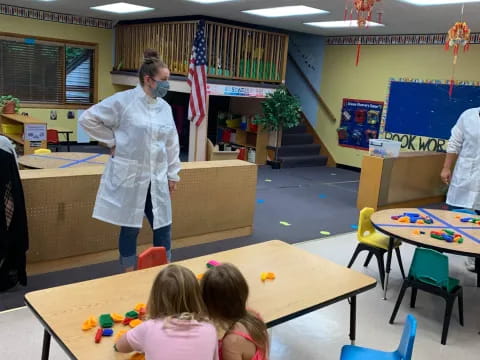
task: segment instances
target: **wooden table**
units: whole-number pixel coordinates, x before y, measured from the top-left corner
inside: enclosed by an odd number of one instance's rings
[[[277,325],[326,306],[346,299],[350,300],[350,340],[355,341],[356,305],[356,295],[376,287],[376,280],[368,276],[332,262],[280,241],[275,240],[178,262],[198,274],[206,271],[206,263],[212,259],[222,262],[229,262],[238,266],[248,281],[250,288],[249,306],[260,313],[269,327]],[[95,329],[85,332],[81,331],[81,323],[91,315],[98,316],[104,313],[118,312],[122,314],[130,310],[137,303],[147,301],[151,286],[156,275],[162,267],[147,269],[64,286],[27,293],[25,299],[27,305],[45,328],[43,345],[42,360],[48,359],[50,340],[52,335],[71,359],[108,360],[128,359],[127,355],[114,352],[112,348],[113,338],[103,338],[100,344],[94,344]],[[266,271],[275,272],[277,278],[273,281],[260,282],[260,273]],[[115,331],[124,326],[115,324]]]
[[[414,245],[432,249],[445,253],[450,253],[470,257],[475,257],[475,264],[477,276],[477,286],[480,286],[480,226],[469,223],[463,223],[456,217],[475,217],[475,216],[451,211],[416,208],[401,208],[380,211],[373,214],[371,220],[376,229],[390,237],[386,271],[386,279],[384,289],[384,298],[386,298],[394,239],[399,239],[407,243]],[[406,212],[415,213],[430,216],[435,222],[430,225],[422,225],[403,223],[390,219],[391,217],[400,215]],[[463,244],[451,243],[431,238],[430,231],[446,229],[449,228],[463,236],[464,240]],[[418,230],[426,233],[422,235],[415,235],[413,230]]]
[[[110,155],[105,154],[73,152],[54,152],[49,154],[39,155],[34,154],[21,156],[19,159],[19,163],[25,167],[38,169],[61,168],[66,168],[90,166],[104,166],[110,157]]]

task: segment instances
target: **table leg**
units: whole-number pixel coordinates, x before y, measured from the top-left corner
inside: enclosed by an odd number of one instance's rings
[[[352,296],[350,299],[350,333],[349,335],[351,342],[352,345],[355,345],[356,333],[356,296]]]
[[[475,260],[475,271],[477,275],[477,287],[480,287],[480,257],[476,257]]]
[[[389,281],[389,277],[391,269],[392,251],[393,253],[394,238],[390,236],[387,255],[386,274],[384,285],[384,296],[383,300],[387,300],[387,292]]]
[[[47,360],[49,359],[49,355],[51,338],[50,332],[49,334],[47,330],[44,330],[44,334],[43,343],[41,360]]]
[[[66,134],[67,144],[67,151],[70,152],[70,133],[67,132]]]

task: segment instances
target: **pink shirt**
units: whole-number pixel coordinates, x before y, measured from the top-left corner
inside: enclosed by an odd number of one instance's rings
[[[128,342],[133,349],[140,352],[144,352],[147,360],[218,360],[218,346],[216,329],[210,323],[191,320],[185,320],[171,319],[166,323],[163,319],[147,320],[135,328],[127,332],[126,337]]]

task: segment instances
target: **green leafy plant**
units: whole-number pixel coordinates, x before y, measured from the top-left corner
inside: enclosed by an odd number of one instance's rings
[[[11,95],[3,95],[5,96],[0,96],[0,110],[2,110],[4,106],[11,102],[15,103],[15,112],[18,112],[20,107],[20,100],[17,98]]]
[[[289,94],[287,89],[283,86],[281,86],[272,93],[267,94],[265,101],[262,102],[263,114],[262,116],[256,116],[254,123],[270,131],[277,131],[275,158],[276,161],[279,144],[279,137],[283,128],[291,128],[296,126],[300,123],[301,113],[302,110],[298,98],[295,97]]]

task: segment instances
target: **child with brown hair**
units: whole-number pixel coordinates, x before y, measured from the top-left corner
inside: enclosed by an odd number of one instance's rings
[[[135,351],[144,352],[147,360],[218,360],[218,350],[217,335],[214,326],[207,322],[199,284],[194,274],[187,268],[172,264],[163,269],[157,276],[152,287],[147,307],[149,319],[128,332],[118,340],[114,347],[116,351],[124,353]]]
[[[208,269],[201,281],[202,295],[210,318],[216,322],[226,331],[219,348],[220,360],[267,360],[269,342],[267,329],[265,323],[256,315],[247,310],[246,306],[249,293],[248,285],[244,277],[238,269],[233,264],[224,264]]]

